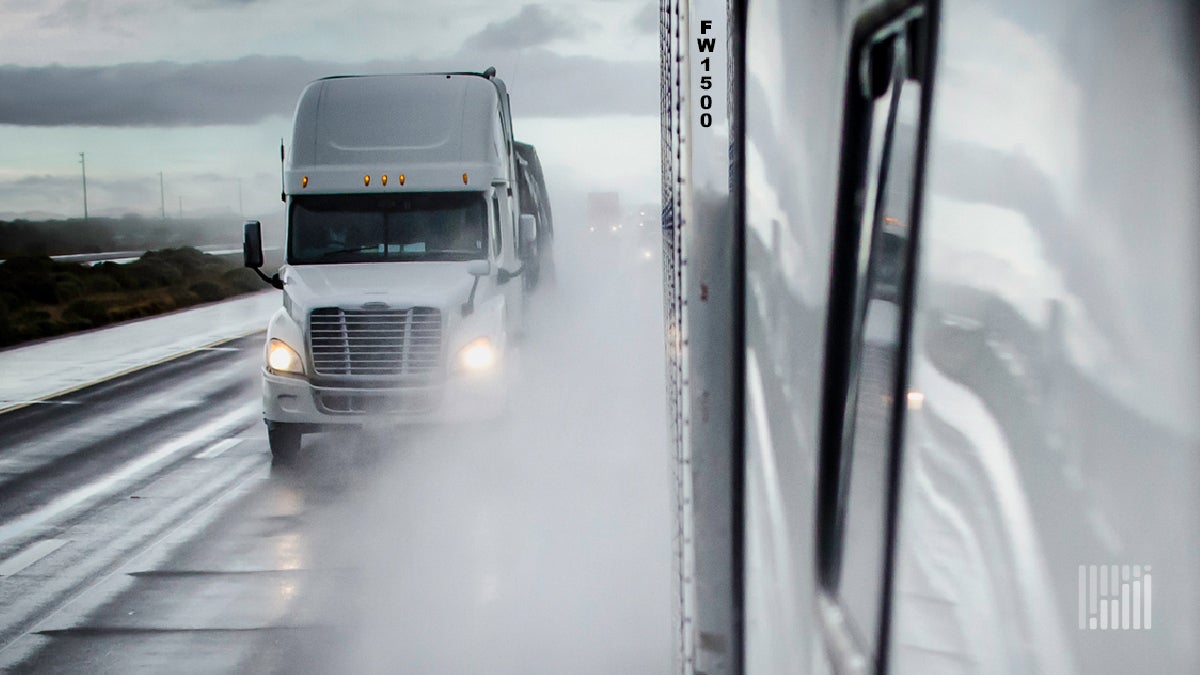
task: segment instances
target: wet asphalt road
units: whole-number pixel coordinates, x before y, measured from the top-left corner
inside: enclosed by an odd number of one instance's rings
[[[669,671],[671,653],[669,463],[665,449],[660,326],[657,293],[639,293],[639,271],[579,304],[563,300],[595,279],[560,279],[560,292],[541,301],[537,328],[521,349],[525,373],[512,419],[496,425],[306,435],[304,456],[293,466],[272,466],[260,414],[257,377],[262,335],[240,339],[45,402],[0,415],[0,672],[206,672],[655,673]]]

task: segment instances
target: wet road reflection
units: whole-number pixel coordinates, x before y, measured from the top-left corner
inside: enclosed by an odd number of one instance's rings
[[[0,603],[7,588],[42,597],[43,619],[13,628],[14,640],[0,647],[0,667],[22,671],[562,673],[665,672],[671,664],[671,533],[658,270],[607,258],[559,272],[559,288],[541,298],[520,352],[522,376],[514,391],[511,416],[492,424],[309,434],[297,462],[272,466],[264,427],[257,421],[174,454],[157,472],[119,490],[96,508],[47,534],[68,543],[18,578],[0,580]],[[257,346],[240,344],[241,352],[204,357],[206,369],[223,373],[189,382],[166,371],[123,393],[116,406],[142,406],[168,385],[189,401],[217,395],[202,390],[209,380],[220,383],[223,407],[254,404]],[[192,429],[172,413],[144,440],[126,430],[104,438],[103,445],[132,455]],[[112,562],[86,567],[62,567],[57,560],[111,554]],[[141,533],[141,545],[113,547],[113,532]],[[58,586],[81,589],[73,600],[46,590]],[[70,490],[68,474],[45,489]]]

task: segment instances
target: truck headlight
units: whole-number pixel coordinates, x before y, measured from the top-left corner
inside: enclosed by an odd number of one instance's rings
[[[496,352],[488,337],[478,337],[459,350],[455,360],[456,369],[461,371],[478,372],[489,370],[494,366],[496,359]]]
[[[269,343],[267,357],[267,364],[270,371],[279,374],[304,375],[303,363],[297,352],[282,340],[273,337]]]

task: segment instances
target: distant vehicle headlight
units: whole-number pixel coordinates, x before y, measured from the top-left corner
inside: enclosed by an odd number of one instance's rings
[[[478,337],[459,350],[455,360],[456,370],[471,372],[481,372],[489,370],[496,364],[496,352],[488,337]]]
[[[303,363],[298,353],[282,340],[273,337],[268,345],[267,363],[270,371],[277,374],[304,375]]]

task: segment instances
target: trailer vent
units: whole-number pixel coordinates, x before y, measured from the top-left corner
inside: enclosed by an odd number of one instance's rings
[[[314,309],[309,316],[310,349],[316,374],[326,376],[397,377],[428,378],[437,372],[441,357],[442,323],[440,309],[429,307],[415,307],[407,309],[347,309],[330,307]]]

